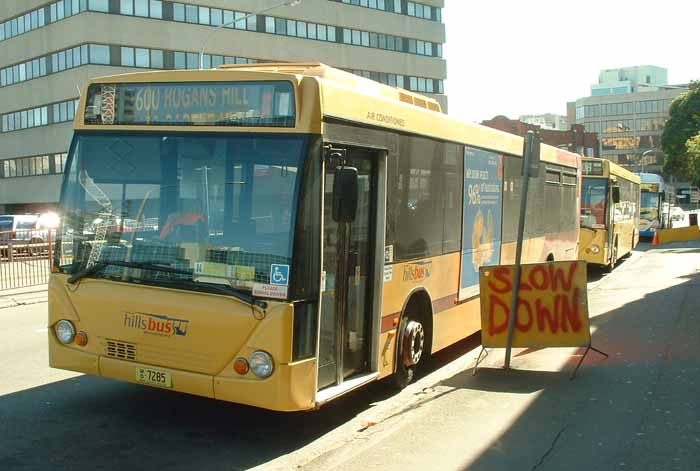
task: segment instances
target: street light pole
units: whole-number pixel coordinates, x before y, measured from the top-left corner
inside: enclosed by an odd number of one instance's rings
[[[656,148],[652,148],[643,152],[640,158],[640,162],[641,168],[642,169],[641,173],[644,173],[644,160],[646,156],[647,155],[651,153],[657,152],[659,150]]]
[[[302,0],[286,0],[288,1],[281,2],[253,13],[248,14],[244,16],[222,24],[217,26],[215,29],[211,30],[203,42],[202,45],[199,56],[199,69],[204,70],[204,55],[206,46],[211,37],[217,32],[223,28],[234,24],[240,21],[246,21],[248,18],[259,15],[284,6],[292,7],[300,4]]]

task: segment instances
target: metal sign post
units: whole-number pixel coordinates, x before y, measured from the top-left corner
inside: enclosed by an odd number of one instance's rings
[[[508,320],[507,342],[504,369],[510,369],[511,352],[512,348],[514,331],[516,324],[517,309],[521,278],[521,264],[522,246],[524,234],[525,221],[527,197],[530,177],[536,177],[539,172],[539,157],[540,144],[539,137],[532,131],[528,131],[525,137],[524,153],[523,158],[523,185],[521,195],[515,262],[515,270],[510,313]]]

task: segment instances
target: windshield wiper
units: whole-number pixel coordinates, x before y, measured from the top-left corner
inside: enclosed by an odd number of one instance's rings
[[[93,275],[97,273],[108,266],[115,266],[142,269],[170,273],[191,275],[194,273],[190,270],[186,270],[174,268],[171,267],[158,262],[134,262],[112,261],[98,261],[90,267],[73,274],[72,276],[67,279],[68,283],[73,284],[85,277]]]

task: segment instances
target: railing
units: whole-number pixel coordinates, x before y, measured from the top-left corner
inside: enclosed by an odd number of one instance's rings
[[[10,232],[0,232],[0,291],[44,284],[48,283],[49,275],[51,271],[51,261],[53,257],[53,242],[55,238],[55,229],[37,229],[35,230],[18,230]]]

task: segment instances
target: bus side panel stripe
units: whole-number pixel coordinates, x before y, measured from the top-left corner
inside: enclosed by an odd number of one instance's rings
[[[438,299],[432,302],[433,315],[434,315],[447,310],[455,306],[458,293],[455,293]],[[396,312],[383,317],[382,316],[381,332],[384,333],[395,328],[394,320],[398,321],[398,320],[402,312]]]

